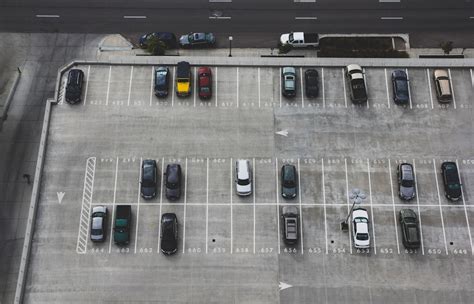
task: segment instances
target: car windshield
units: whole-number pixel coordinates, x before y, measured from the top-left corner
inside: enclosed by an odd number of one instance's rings
[[[368,220],[365,218],[357,217],[359,218],[355,218],[354,221],[356,223],[368,223]]]
[[[178,183],[172,183],[168,182],[167,185],[168,188],[171,189],[177,189],[178,187]]]
[[[178,78],[177,81],[181,83],[184,83],[189,82],[189,79],[187,78]]]
[[[94,235],[100,235],[102,234],[102,230],[100,229],[91,229],[91,234]]]
[[[403,187],[413,187],[413,181],[411,180],[402,180],[401,184],[402,184]]]
[[[173,222],[171,221],[167,221],[163,223],[163,240],[174,240]]]
[[[357,239],[360,240],[367,240],[369,239],[369,235],[366,233],[358,233],[357,235]]]
[[[239,184],[237,185],[245,186],[250,184],[250,180],[248,179],[238,179],[237,183]]]
[[[409,241],[414,242],[418,242],[418,232],[416,226],[412,226],[408,228],[408,235]]]
[[[449,189],[456,190],[460,189],[460,185],[456,183],[454,184],[449,184],[448,187]]]
[[[154,185],[154,173],[153,166],[149,165],[145,165],[143,169],[143,174],[142,185],[146,187],[150,187]]]
[[[285,86],[290,89],[294,88],[294,79],[291,77],[287,77],[285,81]]]
[[[408,91],[407,82],[403,80],[397,80],[396,83],[397,88],[399,91],[399,93],[407,93]]]
[[[209,93],[210,92],[210,88],[205,86],[203,87],[201,87],[200,90],[202,93]]]

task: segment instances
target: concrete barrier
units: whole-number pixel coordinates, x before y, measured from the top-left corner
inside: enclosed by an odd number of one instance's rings
[[[3,124],[3,122],[7,119],[9,107],[14,95],[21,76],[21,72],[20,68],[17,68],[17,70],[14,81],[13,85],[11,88],[4,104],[0,119],[0,131],[1,131]]]

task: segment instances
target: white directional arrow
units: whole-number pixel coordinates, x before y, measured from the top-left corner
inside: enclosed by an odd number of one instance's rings
[[[57,192],[57,194],[59,203],[60,205],[65,194],[64,192]]]
[[[287,137],[288,135],[288,130],[284,129],[286,130],[277,131],[276,134],[281,135]]]
[[[288,288],[293,287],[292,285],[282,282],[279,282],[279,287],[280,291],[281,291]]]

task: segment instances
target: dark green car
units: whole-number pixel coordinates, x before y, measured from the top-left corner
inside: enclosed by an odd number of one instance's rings
[[[281,185],[282,197],[287,199],[291,199],[296,198],[297,194],[297,174],[296,169],[294,165],[286,164],[282,166],[281,173]]]
[[[402,235],[402,241],[405,247],[411,249],[416,249],[420,247],[421,243],[420,233],[419,226],[419,222],[416,213],[411,209],[401,209],[399,215],[399,220],[401,225]]]

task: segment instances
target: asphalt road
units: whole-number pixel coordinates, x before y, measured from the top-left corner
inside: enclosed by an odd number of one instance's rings
[[[436,31],[443,32],[472,33],[474,21],[474,5],[472,0],[456,1],[430,1],[429,7],[421,0],[397,3],[373,1],[353,1],[341,0],[336,2],[325,0],[314,3],[303,3],[280,0],[276,1],[242,1],[226,3],[220,3],[204,1],[182,1],[152,2],[143,0],[137,1],[68,1],[39,1],[26,0],[20,1],[6,0],[0,6],[0,31],[41,32],[86,32],[90,33],[166,31],[181,33],[192,31],[212,31],[218,34],[229,33],[245,33],[249,39],[238,39],[235,43],[235,47],[269,47],[267,40],[270,36],[273,45],[278,33],[292,31],[316,31],[322,33],[374,33],[399,32],[408,33]],[[213,1],[232,1],[230,0],[209,0]]]

